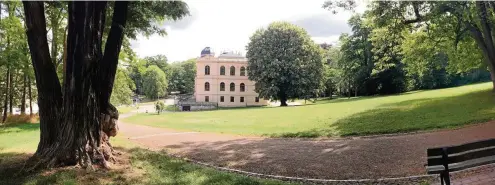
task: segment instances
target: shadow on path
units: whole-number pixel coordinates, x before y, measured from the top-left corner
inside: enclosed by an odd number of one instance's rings
[[[321,139],[289,139],[228,137],[220,134],[204,134],[160,136],[134,140],[139,143],[152,148],[168,148],[172,152],[184,157],[219,166],[266,174],[327,179],[358,179],[396,177],[425,174],[426,148],[457,144],[495,137],[495,122],[494,122],[453,130],[385,137],[341,139],[337,140]],[[156,131],[157,128],[148,127]]]

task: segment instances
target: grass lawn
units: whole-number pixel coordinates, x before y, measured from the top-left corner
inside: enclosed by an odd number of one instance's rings
[[[119,113],[120,114],[124,114],[130,112],[131,112],[131,111],[136,109],[136,107],[130,106],[118,106],[117,109]]]
[[[0,184],[175,184],[182,184],[186,185],[193,184],[223,184],[227,185],[234,184],[286,184],[285,182],[244,177],[240,175],[222,172],[193,164],[188,163],[182,160],[169,157],[162,152],[155,152],[140,148],[122,137],[112,138],[112,144],[123,154],[118,157],[118,161],[111,171],[104,170],[88,171],[80,168],[68,167],[34,172],[28,174],[18,173],[22,167],[26,159],[32,155],[36,148],[39,137],[39,128],[38,124],[17,124],[15,125],[0,127]]]
[[[244,108],[239,109],[191,112],[166,113],[161,115],[149,114],[141,114],[123,119],[127,123],[138,124],[184,130],[238,134],[245,135],[260,135],[276,137],[306,137],[363,135],[402,132],[456,127],[472,123],[477,123],[495,119],[495,95],[491,91],[491,82],[446,89],[410,92],[398,95],[355,98],[348,99],[344,98],[331,100],[323,100],[311,105],[287,107]]]

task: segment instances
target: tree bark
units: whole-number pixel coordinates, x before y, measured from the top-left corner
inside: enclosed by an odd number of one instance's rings
[[[5,80],[6,82],[5,89],[5,93],[3,109],[3,115],[2,122],[4,123],[6,121],[8,108],[9,86],[10,82],[9,84],[10,77],[9,79],[10,73],[10,67],[7,66],[7,72]]]
[[[280,96],[280,102],[281,102],[280,106],[288,106],[287,101],[287,95],[284,93],[283,92]]]
[[[63,90],[58,80],[54,65],[50,58],[46,36],[46,24],[44,14],[43,3],[37,2],[23,2],[25,10],[28,40],[36,77],[36,84],[38,88],[38,101],[40,112],[40,124],[41,134],[37,152],[33,158],[40,159],[38,164],[48,167],[60,165],[71,165],[78,164],[82,166],[92,167],[94,163],[108,167],[107,161],[113,159],[112,154],[113,150],[107,137],[116,136],[118,128],[116,124],[118,117],[118,112],[109,102],[114,79],[127,16],[127,10],[128,2],[115,2],[111,29],[106,43],[104,55],[102,51],[102,38],[105,18],[106,2],[70,2],[68,10],[69,14],[68,25],[66,65],[64,73]]]
[[[24,115],[26,114],[26,92],[27,80],[27,76],[24,72],[23,79],[22,94],[21,101],[21,105],[20,110],[21,108],[21,114]]]
[[[355,92],[355,97],[359,96],[358,95],[358,86],[355,86],[355,90],[354,94]]]
[[[63,75],[62,79],[63,79],[67,78],[65,76],[66,67],[67,57],[67,33],[68,25],[67,25],[64,32],[64,36],[63,51],[62,61],[63,65],[63,73],[64,71]],[[64,83],[66,82],[61,82]]]
[[[34,116],[33,115],[32,102],[32,90],[31,77],[28,76],[28,89],[29,103],[30,117]]]
[[[56,70],[58,66],[57,63],[57,57],[58,51],[57,53],[58,47],[58,43],[57,45],[58,37],[57,38],[58,30],[58,21],[56,17],[51,16],[50,19],[51,28],[52,34],[51,53],[51,58],[54,65],[55,63],[55,68]]]
[[[478,10],[478,16],[480,20],[481,31],[476,24],[469,22],[465,22],[466,27],[468,28],[472,36],[475,40],[481,50],[490,73],[492,82],[492,87],[493,85],[492,91],[495,92],[495,46],[493,42],[492,35],[492,29],[490,25],[489,21],[487,17],[488,12],[487,12],[485,4],[487,2],[481,2],[477,1],[476,6]]]
[[[10,90],[9,95],[9,114],[14,114],[13,109],[13,99],[15,86],[14,82],[15,82],[13,75],[14,73],[11,71],[9,74],[10,82],[9,89],[10,87],[9,92]]]

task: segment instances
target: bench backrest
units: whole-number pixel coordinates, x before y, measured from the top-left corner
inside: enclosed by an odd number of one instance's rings
[[[445,169],[443,165],[446,163],[448,164],[449,171],[456,171],[487,164],[495,163],[495,139],[490,139],[454,146],[441,147],[435,148],[431,148],[427,149],[428,161],[428,165],[427,170],[429,174],[436,174],[441,172]],[[447,157],[443,159],[444,150]]]

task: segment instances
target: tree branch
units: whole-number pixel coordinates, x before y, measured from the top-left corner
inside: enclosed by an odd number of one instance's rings
[[[31,55],[37,83],[37,86],[40,92],[53,92],[49,93],[57,99],[61,99],[61,87],[59,82],[57,76],[54,65],[51,60],[48,47],[46,26],[44,11],[43,2],[33,2],[25,1],[23,2],[26,15],[25,14],[26,22],[26,31]]]
[[[421,15],[419,9],[419,2],[412,2],[413,10],[416,18],[414,19],[408,20],[404,20],[403,23],[406,24],[410,24],[414,23],[423,22],[424,20],[424,16]]]
[[[100,104],[103,111],[107,109],[109,104],[110,96],[112,92],[113,86],[114,81],[118,63],[118,59],[121,48],[124,35],[124,31],[127,19],[128,5],[129,2],[125,1],[116,1],[115,4],[112,20],[112,25],[110,29],[106,44],[105,45],[105,49],[103,57],[99,65],[97,79],[96,81],[99,83],[99,89],[98,89]]]
[[[24,7],[26,30],[30,52],[36,80],[36,85],[38,89],[38,104],[40,108],[40,121],[40,130],[41,134],[37,152],[40,152],[42,148],[46,147],[52,144],[57,137],[58,131],[50,128],[59,124],[59,121],[57,113],[61,110],[62,100],[61,86],[56,73],[54,65],[51,60],[48,47],[45,15],[43,2],[27,1],[23,1]]]

